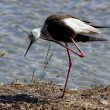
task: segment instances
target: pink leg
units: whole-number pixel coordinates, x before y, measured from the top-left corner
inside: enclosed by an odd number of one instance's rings
[[[68,72],[65,83],[62,96],[60,97],[63,98],[63,96],[64,96],[67,84],[70,72],[70,71],[72,64],[71,56],[70,55],[69,50],[70,49],[66,48],[67,49],[67,52],[69,60],[69,67]],[[65,42],[66,47],[67,47],[68,47],[67,42],[66,44]]]
[[[75,42],[74,40],[72,41],[73,43],[77,48],[80,53],[78,53],[73,50],[69,48],[57,41],[52,41],[60,45],[65,48],[74,53],[80,57],[84,57],[85,56],[84,53],[83,53]]]
[[[78,46],[74,40],[74,39],[71,38],[71,39],[73,43],[76,47],[80,53],[77,54],[81,57],[84,57],[85,55],[84,54]]]

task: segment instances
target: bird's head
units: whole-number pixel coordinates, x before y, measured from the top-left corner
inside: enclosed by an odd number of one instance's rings
[[[42,29],[38,28],[40,29],[33,29],[29,34],[28,32],[28,37],[30,41],[30,43],[28,47],[26,53],[25,51],[24,57],[25,57],[31,46],[36,40],[40,38],[40,30]]]

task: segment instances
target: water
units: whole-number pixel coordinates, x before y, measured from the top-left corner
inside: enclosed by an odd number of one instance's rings
[[[42,27],[43,23],[47,16],[57,12],[62,12],[70,14],[78,17],[82,19],[87,20],[99,25],[110,25],[110,12],[109,8],[110,4],[109,0],[78,0],[59,0],[32,0],[20,0],[22,1],[16,0],[1,0],[0,3],[0,11],[1,9],[0,16],[0,52],[4,52],[6,56],[0,57],[0,82],[9,83],[16,80],[21,81],[30,81],[32,76],[33,70],[35,70],[35,77],[40,80],[42,73],[47,52],[47,50],[51,44],[50,54],[53,53],[52,58],[48,65],[48,70],[43,79],[46,80],[52,81],[57,84],[63,85],[67,73],[68,65],[68,60],[66,52],[63,48],[56,44],[45,41],[41,39],[33,45],[28,53],[26,58],[24,58],[24,54],[26,50],[29,43],[27,36],[26,31],[30,31],[34,28]],[[110,46],[110,41],[106,42],[100,42],[82,43],[78,43],[78,44],[84,52],[86,54],[85,58],[80,58],[75,55],[71,53],[73,64],[68,84],[68,87],[86,87],[97,84],[105,85],[110,83]],[[109,39],[110,35],[110,29],[102,29],[102,33],[101,37]],[[71,48],[74,46],[70,44]]]

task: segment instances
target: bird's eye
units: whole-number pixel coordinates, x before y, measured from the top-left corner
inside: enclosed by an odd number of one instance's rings
[[[29,37],[33,34],[32,33],[33,32],[28,33],[28,37]]]
[[[32,41],[35,41],[36,40],[35,36],[33,32],[31,32],[28,34],[28,38]]]
[[[28,37],[31,41],[33,36],[32,32],[31,31],[28,35]]]

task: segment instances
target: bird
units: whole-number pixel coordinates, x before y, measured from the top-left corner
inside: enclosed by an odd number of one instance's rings
[[[30,43],[24,55],[24,57],[25,57],[30,48],[32,44],[40,38],[42,38],[42,39],[56,43],[60,45],[66,49],[69,61],[69,66],[68,71],[65,82],[63,91],[61,96],[59,97],[62,98],[63,98],[65,93],[69,76],[72,65],[72,60],[70,54],[70,52],[72,52],[80,57],[84,57],[85,55],[83,51],[80,48],[76,42],[81,42],[98,41],[107,41],[106,39],[102,38],[94,37],[90,35],[99,34],[101,33],[101,29],[100,31],[99,28],[110,28],[110,27],[106,26],[102,26],[92,25],[91,22],[83,20],[81,20],[78,18],[68,14],[53,14],[49,16],[48,16],[44,22],[42,28],[34,29],[30,32],[28,33],[28,37],[30,41]],[[73,44],[77,49],[79,52],[74,51],[74,50],[68,47],[68,43],[73,43]]]

